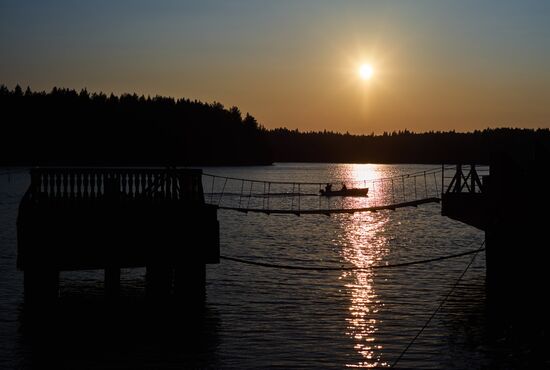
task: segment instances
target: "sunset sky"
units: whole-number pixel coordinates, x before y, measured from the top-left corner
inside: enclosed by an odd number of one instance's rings
[[[357,134],[407,129],[416,131],[449,130],[465,131],[500,126],[529,127],[550,127],[550,1],[332,1],[328,0],[264,1],[227,0],[213,1],[0,1],[0,83],[12,88],[18,83],[36,90],[49,90],[55,86],[117,93],[132,92],[148,95],[164,95],[219,102],[252,113],[266,128],[285,127],[303,130],[332,130]],[[372,70],[365,79],[365,66]]]

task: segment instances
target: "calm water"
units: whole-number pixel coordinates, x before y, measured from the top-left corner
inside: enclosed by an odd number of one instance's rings
[[[22,309],[22,274],[15,269],[16,249],[15,223],[18,204],[30,180],[26,173],[8,174],[1,169],[0,186],[0,368],[33,368],[47,364],[62,368],[172,368],[200,367],[221,368],[306,368],[381,367],[391,365],[422,326],[471,260],[471,256],[404,268],[356,271],[294,271],[251,266],[228,261],[207,267],[207,306],[197,317],[185,318],[176,323],[163,319],[163,313],[151,318],[143,305],[144,269],[123,270],[123,299],[117,316],[98,326],[98,318],[107,312],[102,295],[102,274],[97,272],[62,273],[61,278],[61,313],[49,333],[29,333]],[[439,204],[428,204],[419,207],[350,215],[310,216],[247,214],[220,210],[222,255],[280,264],[327,267],[390,264],[458,253],[478,248],[484,237],[480,231],[440,216]],[[481,253],[442,309],[397,365],[401,368],[462,368],[514,367],[498,357],[487,335],[485,313],[485,255]],[[226,176],[286,181],[361,180],[413,172],[434,167],[413,165],[303,164],[278,164],[270,167],[235,168],[207,168],[205,172]],[[106,338],[98,343],[95,338],[102,335]]]

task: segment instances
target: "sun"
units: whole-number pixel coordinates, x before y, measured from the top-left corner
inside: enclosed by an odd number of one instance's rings
[[[359,68],[359,74],[360,78],[364,80],[368,80],[371,79],[374,73],[374,71],[371,65],[369,64],[362,64]]]

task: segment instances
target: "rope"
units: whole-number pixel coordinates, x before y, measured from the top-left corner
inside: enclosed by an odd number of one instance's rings
[[[218,205],[220,205],[222,200],[222,199],[225,189],[228,179],[226,178],[223,185],[222,190],[220,194],[219,200],[218,201]]]
[[[239,207],[241,207],[242,198],[243,194],[244,186],[244,179],[241,183],[241,189],[239,197]]]
[[[211,192],[210,203],[214,202],[213,201],[214,189],[215,178],[217,177],[213,176],[212,179]]]
[[[442,307],[459,283],[473,263],[479,252],[486,249],[482,246],[485,244],[485,240],[478,249],[468,254],[474,254],[471,260],[462,273],[458,278],[453,286],[446,295],[436,309],[430,316],[422,327],[411,341],[405,348],[391,366],[393,369],[401,359],[416,340],[428,326],[432,320]]]
[[[286,209],[275,209],[253,208],[242,208],[226,206],[216,206],[220,210],[225,210],[242,212],[246,213],[251,212],[251,213],[278,214],[291,214],[298,215],[307,214],[311,215],[320,214],[352,214],[358,212],[374,212],[382,210],[394,210],[400,208],[411,207],[415,207],[419,205],[436,202],[437,203],[441,202],[439,198],[429,198],[425,199],[421,199],[402,203],[398,203],[376,206],[357,208],[330,208],[330,203],[328,203],[329,208],[325,209],[309,209],[301,210],[299,201],[298,203],[298,208]]]
[[[435,195],[437,196],[439,189],[437,181],[436,173],[433,173],[435,188]]]
[[[264,209],[266,208],[265,205],[265,200],[266,200],[264,196],[262,199],[262,209],[266,210]],[[264,182],[263,185],[263,193],[265,196],[266,192],[266,182]]]
[[[291,210],[295,209],[294,208],[294,196],[291,199]],[[293,188],[292,186],[292,193],[294,194],[295,192],[295,184],[292,184]]]
[[[270,203],[270,195],[271,183],[269,183],[268,186],[267,201],[267,206],[268,210],[270,206],[269,201]]]
[[[319,197],[323,196],[313,188],[321,189],[327,182],[289,182],[250,180],[239,178],[203,174],[203,181],[207,182],[211,181],[210,203],[222,209],[244,212],[261,212],[267,214],[294,214],[298,216],[302,214],[315,214],[350,213],[400,208],[406,206],[415,206],[432,201],[438,197],[439,186],[437,174],[441,173],[442,179],[441,184],[444,188],[444,170],[449,167],[444,166],[428,170],[378,179],[350,182],[360,184],[366,188],[368,182],[372,183],[370,200],[362,199],[358,202],[352,202],[357,208],[349,208],[352,204],[338,198],[331,205],[331,198],[326,200],[327,209],[321,209],[323,202],[321,197],[317,203],[308,197]],[[422,176],[424,180],[424,199],[420,200],[422,184]],[[214,192],[215,186],[220,181],[221,192]],[[248,194],[244,194],[247,180],[250,184]],[[257,201],[252,201],[252,197],[261,199],[261,203]],[[290,198],[289,204],[281,198]],[[430,198],[432,192],[435,188],[434,196]],[[414,201],[406,201],[414,196]],[[248,197],[247,202],[243,201],[244,197]],[[467,180],[462,181],[467,185]],[[272,188],[277,190],[272,193]],[[334,195],[339,196],[338,191]],[[342,194],[343,198],[347,194]],[[365,193],[364,198],[368,198]],[[224,206],[220,207],[223,202]]]
[[[277,184],[290,185],[294,184],[309,185],[325,185],[327,182],[300,182],[278,181],[272,181],[256,180],[241,178],[221,176],[216,175],[208,173],[203,173],[203,176],[210,177],[214,177],[222,179],[242,181],[248,181],[258,183],[266,183]],[[406,174],[402,175],[397,175],[389,177],[375,179],[381,181],[386,181],[400,178],[404,176],[408,177],[417,176],[421,176],[424,174],[438,173],[442,172],[442,168],[438,167],[423,171],[419,171]],[[371,179],[360,180],[356,181],[351,181],[343,179],[344,180],[336,180],[332,183],[339,183],[344,182],[348,184],[360,184],[366,181],[370,181]],[[449,169],[453,166],[445,166]]]
[[[301,208],[301,194],[300,196],[301,188],[301,184],[298,184],[298,210],[302,209]]]
[[[247,206],[248,209],[250,207],[250,203],[251,199],[253,183],[251,182],[250,181],[249,196]],[[246,181],[245,179],[244,181]]]
[[[405,267],[422,264],[456,258],[478,253],[485,250],[483,247],[478,249],[462,253],[438,257],[423,260],[406,262],[394,264],[381,265],[377,265],[366,267],[317,267],[299,266],[276,264],[252,261],[234,257],[220,255],[220,259],[227,260],[248,265],[258,266],[262,267],[271,268],[292,270],[311,271],[361,271],[373,269],[380,269]]]

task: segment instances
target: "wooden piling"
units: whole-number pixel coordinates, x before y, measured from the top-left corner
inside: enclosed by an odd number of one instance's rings
[[[119,295],[120,291],[120,286],[121,268],[113,266],[105,267],[104,281],[105,295],[109,298],[115,298]]]
[[[548,283],[546,261],[547,217],[544,213],[550,208],[550,196],[548,190],[550,157],[547,153],[538,157],[528,158],[516,158],[501,152],[492,159],[490,167],[490,174],[481,181],[474,166],[470,166],[470,173],[464,178],[461,167],[457,166],[455,177],[442,198],[442,215],[452,218],[485,231],[486,265],[486,285],[491,311],[508,319],[523,320],[527,317],[535,317],[538,322],[549,321],[546,314],[550,307],[545,293]],[[470,179],[470,183],[461,183],[461,178]]]
[[[189,264],[181,265],[175,268],[175,274],[174,289],[175,295],[180,302],[190,303],[195,302],[199,303],[205,299],[206,295],[206,264]]]
[[[51,302],[58,298],[59,292],[59,271],[49,268],[30,268],[24,271],[24,299],[26,304],[35,304],[39,305]]]
[[[172,276],[172,269],[168,265],[156,264],[151,264],[146,267],[146,293],[148,298],[153,299],[162,299],[167,298],[171,294],[173,281]]]

